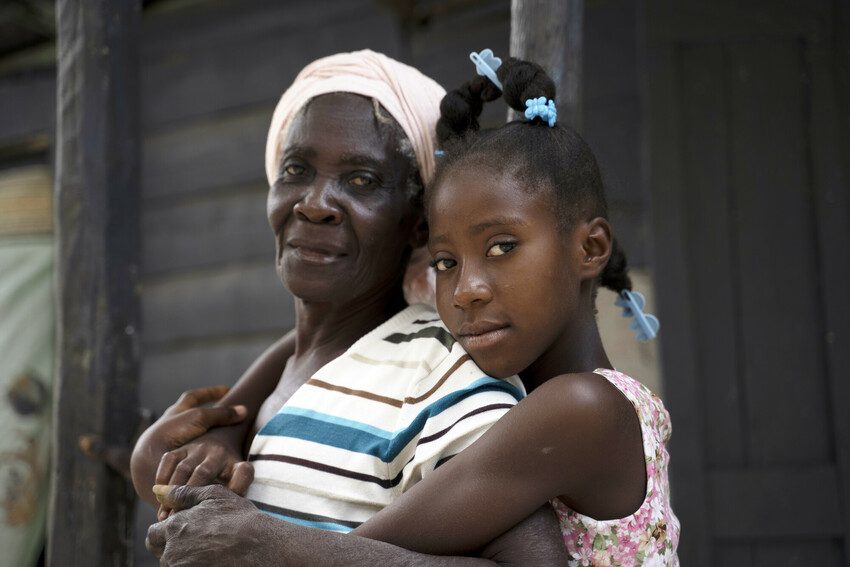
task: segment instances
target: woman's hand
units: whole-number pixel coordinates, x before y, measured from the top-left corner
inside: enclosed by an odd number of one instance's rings
[[[229,426],[241,423],[248,413],[243,405],[210,407],[202,406],[220,399],[229,391],[225,385],[190,390],[181,395],[177,402],[166,410],[161,418],[141,435],[132,456],[131,465],[134,484],[138,495],[150,503],[156,502],[149,490],[158,474],[153,473],[162,455],[179,448],[207,433],[212,428]],[[244,482],[245,469],[240,469],[240,481]],[[231,466],[231,476],[238,470]],[[204,463],[202,458],[196,465]],[[189,476],[195,471],[193,466]],[[172,458],[176,465],[179,461]],[[223,471],[219,470],[216,475]]]
[[[269,565],[280,564],[275,557],[275,538],[270,538],[269,522],[274,520],[261,512],[249,501],[218,485],[199,487],[175,486],[154,486],[154,491],[163,506],[181,511],[149,528],[146,543],[146,548],[160,560],[160,567],[179,567],[217,565]]]

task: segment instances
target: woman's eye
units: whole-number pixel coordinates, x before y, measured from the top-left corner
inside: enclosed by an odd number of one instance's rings
[[[515,248],[517,244],[513,242],[507,242],[503,243],[498,243],[491,246],[486,255],[490,257],[503,255],[509,252]]]
[[[456,262],[453,260],[443,258],[445,259],[438,259],[433,261],[431,265],[439,272],[443,272],[455,266]]]
[[[289,175],[299,175],[305,172],[305,167],[295,164],[290,164],[284,167],[284,172]]]
[[[376,178],[368,175],[361,175],[356,175],[349,178],[349,183],[354,186],[360,188],[364,188],[372,186],[376,184],[377,182]]]

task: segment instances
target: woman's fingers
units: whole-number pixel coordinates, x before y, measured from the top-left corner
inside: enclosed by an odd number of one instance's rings
[[[167,484],[174,485],[186,485],[196,468],[203,461],[203,456],[198,456],[190,454],[177,464]]]

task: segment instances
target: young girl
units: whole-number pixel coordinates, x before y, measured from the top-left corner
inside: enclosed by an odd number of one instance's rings
[[[538,65],[510,59],[497,70],[508,105],[532,116],[492,131],[478,132],[477,121],[483,102],[498,97],[498,89],[481,77],[448,94],[443,100],[438,132],[444,156],[428,199],[430,229],[429,246],[437,276],[437,308],[444,323],[484,372],[499,378],[519,374],[530,393],[479,441],[436,471],[395,505],[419,516],[420,525],[443,527],[424,534],[415,528],[388,541],[405,547],[445,553],[448,538],[461,550],[507,527],[549,499],[558,514],[566,545],[575,565],[677,565],[678,521],[670,507],[667,442],[671,423],[661,401],[633,379],[613,369],[600,339],[595,316],[595,294],[599,284],[620,293],[631,288],[624,255],[612,235],[600,174],[593,153],[575,131],[556,122],[551,107],[537,97],[555,98],[554,84]],[[394,515],[382,511],[355,533],[381,537]],[[431,517],[454,506],[464,511],[456,516]]]

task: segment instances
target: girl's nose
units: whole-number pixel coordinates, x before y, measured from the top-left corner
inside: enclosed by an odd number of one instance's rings
[[[479,305],[485,304],[492,300],[492,291],[486,280],[479,274],[462,272],[456,286],[453,299],[455,308],[466,309]]]
[[[330,181],[325,182],[320,179],[316,179],[314,184],[307,188],[303,198],[295,204],[293,210],[297,217],[313,223],[328,224],[339,224],[342,219],[342,212],[333,193],[334,189]]]

